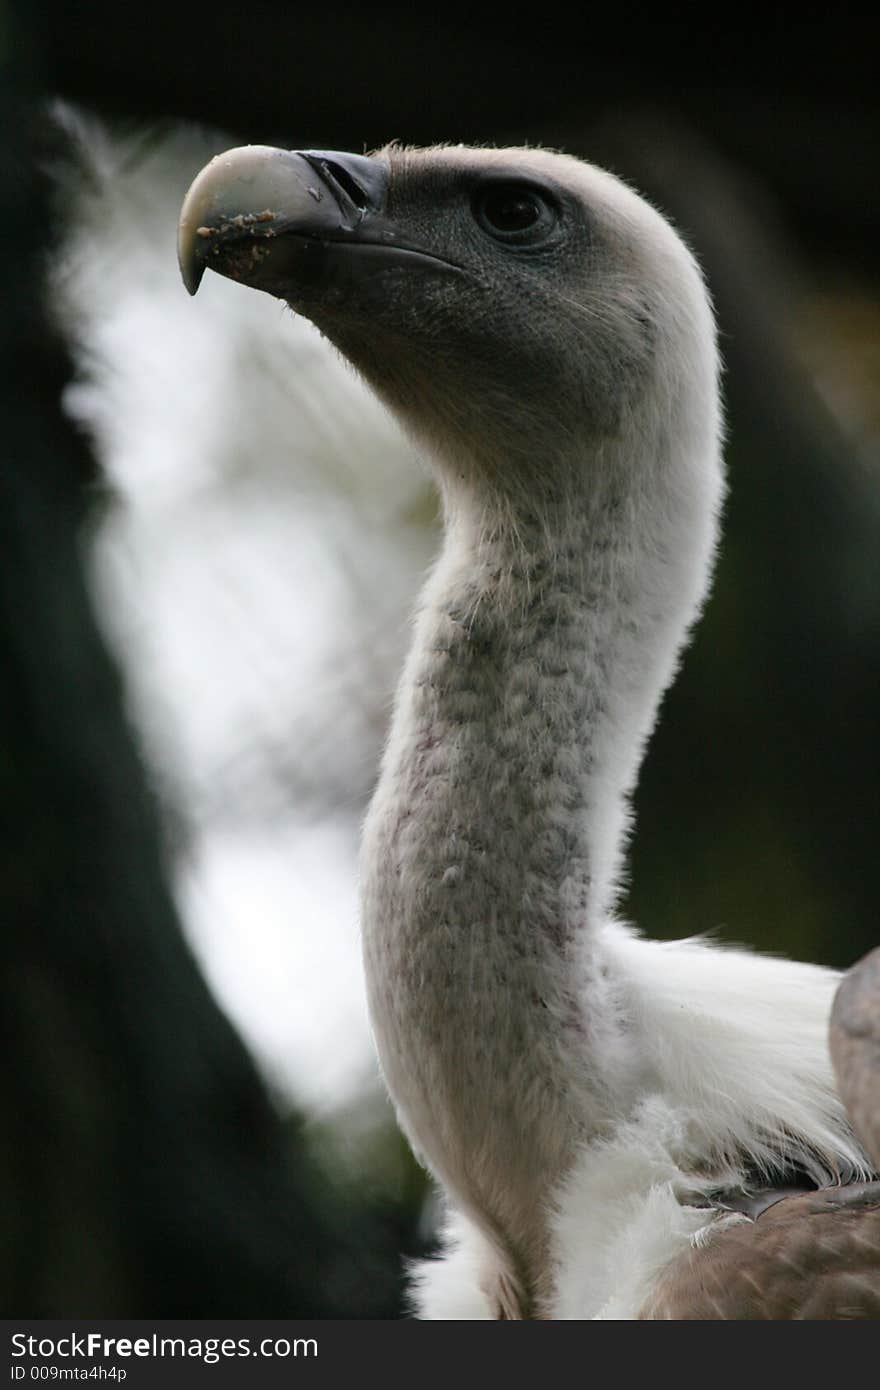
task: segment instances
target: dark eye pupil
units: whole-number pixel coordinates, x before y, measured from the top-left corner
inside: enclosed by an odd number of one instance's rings
[[[502,232],[513,232],[525,230],[533,225],[540,219],[541,211],[539,203],[533,195],[517,190],[503,189],[487,194],[483,200],[482,211],[487,222],[494,228]]]
[[[478,186],[472,198],[471,209],[476,221],[485,233],[510,248],[531,247],[543,244],[550,237],[558,223],[558,210],[550,194],[546,196],[530,182],[514,180],[497,180]]]

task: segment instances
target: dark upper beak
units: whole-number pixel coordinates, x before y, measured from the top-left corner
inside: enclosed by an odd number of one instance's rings
[[[383,215],[390,173],[385,160],[346,153],[315,151],[286,151],[264,145],[237,147],[215,157],[197,176],[185,197],[179,222],[178,253],[183,282],[190,294],[195,294],[207,266],[231,278],[282,297],[316,270],[321,247],[351,243],[380,248],[396,240]]]

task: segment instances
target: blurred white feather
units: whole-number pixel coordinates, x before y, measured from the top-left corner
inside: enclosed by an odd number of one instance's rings
[[[108,487],[87,544],[98,615],[124,669],[130,709],[162,794],[184,832],[174,847],[173,881],[184,924],[214,990],[275,1082],[311,1112],[345,1104],[375,1080],[357,942],[355,873],[359,824],[374,778],[395,678],[407,643],[407,613],[436,541],[432,489],[393,421],[313,328],[269,298],[208,275],[196,303],[185,294],[176,266],[176,216],[188,183],[209,157],[235,140],[190,129],[121,138],[65,107],[57,115],[70,137],[71,158],[60,172],[66,223],[50,289],[77,368],[64,407],[91,437]]]

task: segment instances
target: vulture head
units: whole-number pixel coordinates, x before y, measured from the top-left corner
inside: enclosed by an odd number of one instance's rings
[[[202,171],[189,192],[181,217],[179,251],[184,280],[194,294],[205,267],[278,297],[312,320],[364,376],[435,462],[444,489],[463,484],[527,511],[541,498],[565,500],[595,487],[596,458],[608,440],[631,440],[616,462],[642,460],[641,443],[659,430],[685,436],[706,457],[717,429],[714,334],[701,276],[681,241],[661,216],[614,176],[574,158],[540,149],[403,148],[392,145],[371,156],[247,146],[219,155]]]

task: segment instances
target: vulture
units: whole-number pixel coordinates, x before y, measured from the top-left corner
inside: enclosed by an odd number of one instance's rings
[[[635,779],[651,729],[709,585],[724,489],[716,337],[710,300],[694,257],[662,215],[611,173],[544,148],[387,147],[371,155],[252,146],[220,154],[197,175],[180,212],[179,259],[186,288],[194,295],[206,268],[275,296],[315,323],[401,422],[434,473],[443,505],[444,543],[422,591],[377,785],[363,830],[361,871],[363,953],[370,1013],[381,1068],[405,1135],[444,1193],[447,1213],[440,1254],[411,1271],[412,1310],[426,1318],[559,1319],[872,1317],[880,1315],[880,1155],[868,1153],[851,1127],[831,1062],[827,1025],[839,977],[832,971],[696,939],[653,942],[615,917]]]

